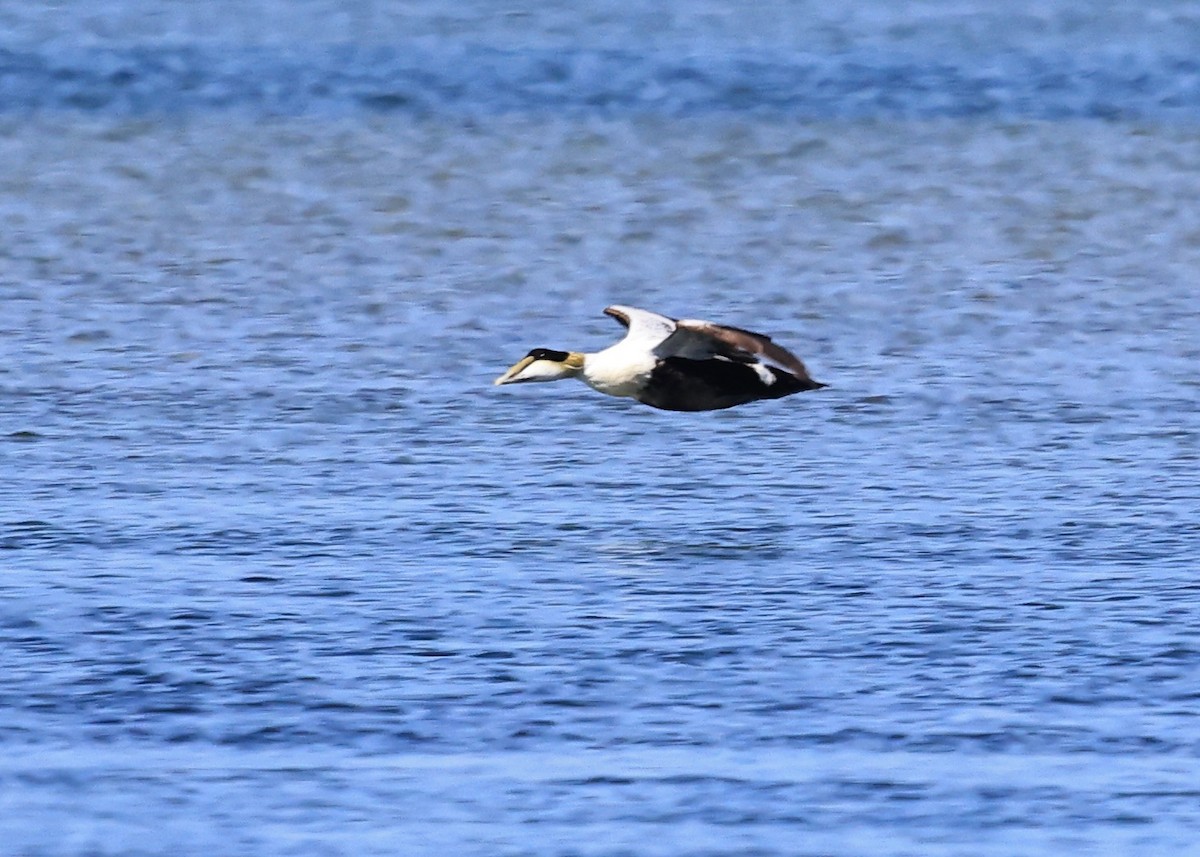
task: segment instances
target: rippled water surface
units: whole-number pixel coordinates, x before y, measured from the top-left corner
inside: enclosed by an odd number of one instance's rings
[[[14,35],[0,64],[0,546],[0,837],[16,855],[693,855],[1014,855],[1190,853],[1200,839],[1200,606],[1200,290],[1200,97],[1182,5],[1083,15],[1070,3],[1020,5],[987,42],[988,10],[928,4],[835,17],[795,3],[732,19],[722,4],[556,7],[491,17],[474,5],[427,3],[418,15],[365,4],[298,4],[288,16],[264,0],[245,15],[195,16],[190,5],[100,4],[62,24],[39,6],[0,12]],[[663,413],[569,383],[495,389],[490,380],[533,346],[597,351],[621,333],[599,310],[616,301],[763,330],[798,352],[827,390],[705,415]],[[406,57],[467,57],[422,70]],[[604,45],[587,44],[572,28],[591,24]],[[946,60],[896,66],[897,54]]]

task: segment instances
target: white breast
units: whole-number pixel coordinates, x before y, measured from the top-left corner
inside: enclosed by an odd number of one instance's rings
[[[643,348],[629,347],[622,341],[611,347],[595,354],[586,355],[584,367],[581,377],[588,385],[599,392],[618,397],[634,397],[645,386],[656,362],[654,356]]]

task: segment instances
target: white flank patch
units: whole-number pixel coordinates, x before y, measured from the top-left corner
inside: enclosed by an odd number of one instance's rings
[[[777,380],[776,376],[764,365],[759,363],[750,364],[762,380],[767,385],[773,385]]]

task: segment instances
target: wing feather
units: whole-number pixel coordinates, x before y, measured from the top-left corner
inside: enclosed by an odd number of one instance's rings
[[[724,360],[747,364],[771,362],[803,381],[813,381],[804,364],[796,355],[772,341],[769,336],[740,328],[691,319],[678,321],[649,311],[627,306],[613,305],[604,309],[604,313],[614,318],[629,329],[621,345],[633,345],[651,352],[658,358],[678,357],[693,360]]]
[[[745,363],[768,361],[786,370],[802,380],[812,380],[802,361],[788,350],[773,342],[769,336],[740,328],[696,320],[682,320],[677,323],[676,332],[663,346],[671,350],[672,355],[701,359],[705,357],[719,357]]]
[[[676,332],[677,324],[675,320],[649,311],[627,306],[615,305],[604,308],[604,313],[617,320],[629,330],[621,344],[626,345],[635,345],[649,351],[653,351]]]

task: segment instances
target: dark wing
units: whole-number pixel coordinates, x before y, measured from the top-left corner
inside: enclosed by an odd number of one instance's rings
[[[768,336],[738,328],[696,320],[682,320],[676,323],[676,331],[655,350],[663,357],[673,356],[696,360],[710,359],[717,357],[741,363],[770,362],[786,370],[801,380],[812,380],[802,361],[788,350],[773,342]]]

